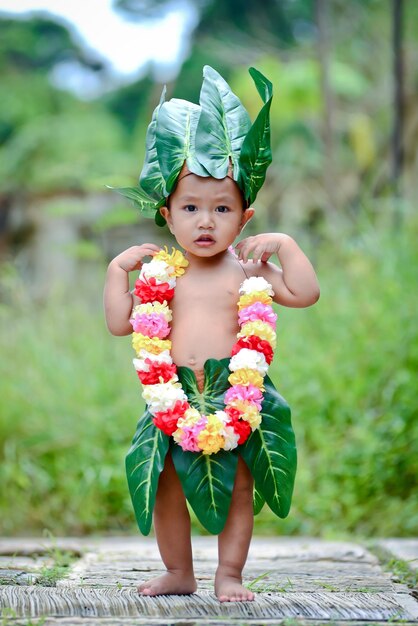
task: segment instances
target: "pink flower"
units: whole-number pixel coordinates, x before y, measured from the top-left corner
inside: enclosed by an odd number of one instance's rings
[[[263,395],[260,389],[255,386],[250,384],[248,387],[240,385],[235,385],[229,388],[225,394],[224,401],[226,405],[236,400],[248,401],[252,403],[257,407],[258,411],[261,411],[261,404],[263,399]]]
[[[133,327],[134,332],[150,337],[157,337],[163,340],[170,332],[170,328],[163,314],[153,313],[148,314],[141,314],[137,315],[130,320]]]
[[[207,423],[207,420],[205,416],[204,415],[194,426],[190,427],[186,427],[182,428],[182,432],[180,441],[178,442],[182,449],[187,451],[198,452],[201,450],[197,443],[197,438],[199,434],[205,427]]]
[[[263,304],[262,302],[254,302],[254,303],[244,308],[239,311],[239,322],[240,326],[248,322],[255,321],[261,321],[267,323],[274,329],[275,329],[277,318],[277,314],[275,313],[270,305]]]

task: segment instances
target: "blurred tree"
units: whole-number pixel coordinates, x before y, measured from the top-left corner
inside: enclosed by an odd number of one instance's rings
[[[120,168],[124,138],[123,132],[114,115],[106,110],[100,101],[82,103],[69,93],[57,90],[49,80],[50,72],[57,63],[72,60],[99,71],[102,66],[85,55],[73,41],[67,29],[49,19],[36,17],[28,20],[0,20],[0,68],[2,72],[2,97],[0,101],[0,172],[2,194],[12,195],[24,191],[28,194],[50,193],[54,190],[61,192],[65,189],[89,189],[94,181],[105,179]],[[123,119],[124,112],[120,109],[119,116]]]
[[[135,129],[139,117],[143,115],[147,120],[150,107],[154,107],[155,103],[150,101],[155,92],[154,83],[148,75],[144,79],[135,82],[111,92],[103,97],[103,102],[106,108],[122,122],[126,130],[130,133]]]
[[[337,189],[334,184],[335,180],[334,161],[334,99],[330,84],[330,33],[328,7],[330,5],[323,0],[315,0],[315,8],[317,28],[317,39],[318,57],[320,69],[320,82],[323,102],[322,133],[324,157],[323,177],[328,201],[328,208],[335,211],[339,208]]]
[[[67,92],[57,90],[50,82],[50,71],[62,61],[74,61],[98,71],[102,67],[79,50],[65,27],[43,18],[35,18],[27,20],[0,20],[0,67],[2,74],[2,97],[0,101],[0,248],[6,251],[10,241],[25,244],[34,234],[33,224],[40,223],[40,212],[44,211],[43,198],[71,194],[83,194],[105,190],[105,183],[112,184],[131,168],[134,175],[134,165],[124,150],[128,136],[116,117],[99,101],[81,102]],[[74,208],[76,204],[69,202],[68,207]]]
[[[29,71],[47,73],[59,61],[75,60],[93,69],[101,69],[101,64],[96,60],[90,59],[74,42],[69,31],[63,26],[56,23],[52,19],[34,17],[28,20],[0,19],[0,68],[2,72],[12,70],[24,72]]]
[[[166,12],[168,7],[172,6],[171,0],[115,0],[113,4],[115,10],[120,12],[125,15],[129,19],[135,21],[141,21],[145,18],[154,18]]]
[[[404,9],[403,0],[392,0],[392,34],[393,56],[393,87],[394,95],[393,99],[394,109],[394,117],[392,139],[392,177],[395,194],[400,196],[400,181],[404,159],[403,131],[404,123],[404,67],[402,46],[403,32],[403,17]],[[395,220],[395,226],[399,226],[401,215],[396,211]]]

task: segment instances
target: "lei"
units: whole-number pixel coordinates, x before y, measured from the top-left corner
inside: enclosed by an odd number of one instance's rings
[[[272,360],[276,342],[275,326],[277,317],[271,306],[273,291],[271,286],[263,277],[251,277],[243,281],[239,289],[238,314],[239,332],[231,353],[228,382],[231,386],[224,395],[225,408],[205,416],[190,405],[177,375],[177,368],[171,357],[170,324],[173,316],[168,304],[173,297],[177,277],[183,275],[189,263],[181,252],[173,248],[171,254],[166,247],[156,254],[149,263],[143,264],[134,291],[142,302],[133,309],[130,321],[133,327],[132,344],[136,354],[133,363],[143,387],[142,395],[152,416],[154,424],[185,450],[210,454],[223,450],[231,450],[244,443],[252,432],[259,427],[262,417],[260,413],[263,399],[263,379]]]

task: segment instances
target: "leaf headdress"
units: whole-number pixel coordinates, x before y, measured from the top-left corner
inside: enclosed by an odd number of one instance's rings
[[[253,125],[244,106],[221,75],[209,65],[203,68],[203,81],[200,94],[199,105],[177,98],[165,101],[165,87],[159,102],[153,113],[146,135],[146,153],[138,187],[120,188],[115,190],[134,202],[145,217],[154,217],[157,224],[163,226],[166,220],[160,215],[159,208],[165,205],[167,197],[173,192],[182,167],[185,161],[189,171],[199,176],[221,179],[227,176],[232,163],[232,175],[241,190],[248,205],[252,204],[264,182],[267,169],[272,160],[270,141],[270,124],[269,115],[273,92],[271,82],[253,67],[249,72],[263,101],[263,105]]]

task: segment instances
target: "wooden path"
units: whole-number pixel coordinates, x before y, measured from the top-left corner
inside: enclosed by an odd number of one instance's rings
[[[193,537],[193,545],[199,591],[191,596],[162,596],[154,598],[142,597],[136,593],[136,584],[162,571],[154,539],[130,538],[0,539],[0,626],[10,625],[119,626],[174,624],[180,626],[217,625],[246,625],[281,624],[288,626],[319,624],[376,624],[389,623],[418,624],[418,540],[386,540],[370,542],[367,546],[356,543],[334,542],[305,538],[253,538],[244,582],[256,592],[255,602],[220,604],[213,594],[213,580],[217,559],[216,537]],[[69,557],[72,565],[60,569]]]

